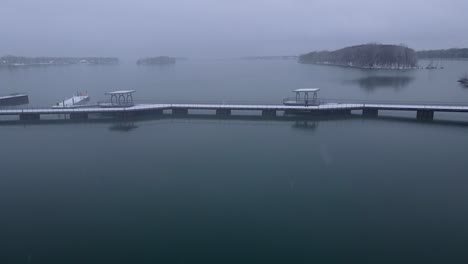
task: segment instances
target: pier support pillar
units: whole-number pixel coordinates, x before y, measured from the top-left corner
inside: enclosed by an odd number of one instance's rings
[[[231,115],[231,109],[227,109],[221,108],[223,109],[216,109],[216,115],[224,116],[228,116]]]
[[[40,120],[40,114],[28,113],[22,113],[24,114],[20,114],[19,117],[20,120]]]
[[[136,115],[136,112],[122,111],[120,112],[118,112],[114,113],[114,116],[118,118],[126,118],[131,117]]]
[[[434,111],[430,110],[418,110],[417,113],[417,120],[426,121],[432,121],[434,118]]]
[[[163,110],[161,109],[153,109],[149,110],[142,112],[143,115],[161,115],[163,114]]]
[[[272,117],[276,116],[276,110],[262,110],[262,116],[268,117]]]
[[[378,115],[378,109],[368,108],[364,108],[362,111],[362,115],[364,116],[373,117],[377,117]]]
[[[300,116],[307,115],[316,116],[329,114],[333,113],[331,111],[313,110],[309,111],[305,110],[285,110],[285,115],[302,115]]]
[[[172,114],[183,115],[187,115],[188,113],[188,109],[186,108],[173,108],[172,110]]]
[[[351,110],[349,109],[346,109],[342,110],[338,110],[333,113],[335,113],[339,115],[351,115]]]
[[[88,113],[70,113],[70,119],[88,119]]]

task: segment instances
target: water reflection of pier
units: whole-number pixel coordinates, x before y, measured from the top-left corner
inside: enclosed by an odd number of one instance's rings
[[[313,131],[314,130],[318,127],[319,121],[317,120],[296,120],[293,125],[293,128],[305,130],[309,130]]]
[[[128,132],[137,128],[139,127],[136,124],[135,126],[135,122],[123,121],[122,121],[114,124],[109,127],[109,130],[113,131]]]

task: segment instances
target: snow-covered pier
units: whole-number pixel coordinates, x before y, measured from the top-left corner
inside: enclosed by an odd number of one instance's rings
[[[320,88],[303,88],[292,91],[296,94],[296,98],[287,98],[283,100],[283,104],[221,103],[217,104],[193,103],[188,104],[180,103],[134,103],[132,95],[136,90],[115,91],[106,93],[111,96],[111,101],[94,105],[86,105],[78,107],[67,107],[65,102],[61,108],[56,106],[41,108],[0,108],[0,115],[7,116],[18,116],[20,120],[40,120],[43,115],[57,115],[71,119],[88,119],[90,114],[122,117],[140,115],[158,115],[162,114],[187,115],[201,111],[207,111],[219,116],[228,116],[248,112],[259,113],[263,116],[272,117],[279,115],[349,115],[356,111],[364,116],[377,117],[380,111],[408,111],[416,113],[417,120],[434,120],[434,112],[468,112],[468,104],[413,103],[387,102],[381,103],[374,101],[356,102],[328,99],[318,99],[317,94]]]
[[[121,116],[126,116],[154,114],[160,114],[189,115],[192,111],[199,110],[203,110],[212,111],[214,115],[227,116],[233,114],[233,111],[240,112],[245,111],[256,112],[264,116],[291,115],[346,115],[351,114],[351,111],[360,110],[364,116],[378,116],[379,112],[384,110],[399,111],[408,111],[416,113],[417,120],[433,120],[435,112],[468,112],[468,105],[411,104],[389,103],[384,104],[376,103],[327,103],[323,104],[306,106],[302,105],[264,104],[137,104],[126,107],[106,107],[94,106],[75,108],[32,108],[12,109],[0,108],[0,115],[5,116],[18,116],[20,120],[40,120],[43,115],[67,115],[71,119],[83,119],[88,118],[90,114],[99,114]]]

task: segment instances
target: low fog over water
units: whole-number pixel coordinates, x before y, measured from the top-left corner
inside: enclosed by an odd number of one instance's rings
[[[468,1],[462,0],[396,0],[392,1],[372,0],[343,1],[339,0],[293,0],[289,1],[271,0],[244,0],[234,1],[200,0],[155,1],[89,0],[73,1],[51,0],[32,1],[24,0],[1,0],[0,5],[0,55],[9,54],[31,56],[114,56],[129,58],[151,55],[161,55],[216,58],[236,57],[247,55],[295,55],[313,50],[332,49],[369,42],[377,42],[398,44],[403,43],[415,49],[462,47],[468,46],[467,24]]]

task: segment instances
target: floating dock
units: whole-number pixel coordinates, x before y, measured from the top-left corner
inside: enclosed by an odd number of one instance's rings
[[[56,104],[57,105],[51,106],[54,108],[66,108],[81,107],[88,102],[89,102],[90,98],[88,95],[78,95],[74,96]]]

